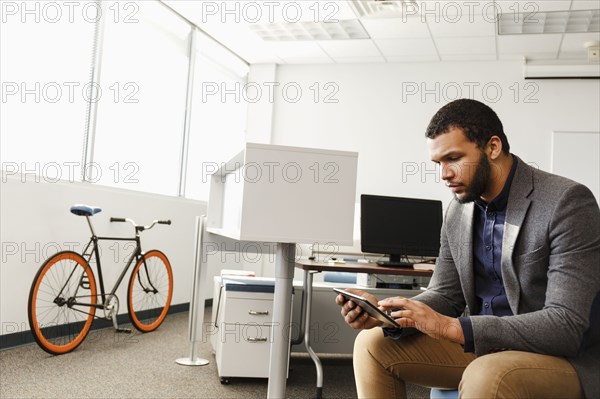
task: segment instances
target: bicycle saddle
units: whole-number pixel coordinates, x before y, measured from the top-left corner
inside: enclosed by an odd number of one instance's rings
[[[93,215],[102,211],[100,207],[94,207],[82,204],[75,204],[77,205],[73,205],[70,209],[71,213],[72,213],[79,216],[93,216]]]

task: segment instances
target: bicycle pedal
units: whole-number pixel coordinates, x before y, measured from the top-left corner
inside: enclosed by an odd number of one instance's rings
[[[116,331],[114,332],[119,333],[125,333],[129,334],[133,331],[131,329],[123,328],[118,328],[114,330]]]

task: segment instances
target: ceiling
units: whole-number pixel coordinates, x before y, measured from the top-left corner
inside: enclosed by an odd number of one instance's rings
[[[600,0],[494,1],[490,0],[472,1],[397,0],[391,1],[371,0],[219,1],[197,0],[193,1],[165,0],[163,2],[250,63],[304,64],[309,63],[378,63],[456,61],[523,60],[566,62],[588,62],[588,53],[584,43],[600,40],[598,29],[598,11],[591,12],[593,21],[586,23],[596,32],[565,33],[565,26],[551,26],[550,20],[569,18],[569,13],[556,13],[570,10],[600,10]],[[511,24],[507,31],[518,32],[524,24],[526,32],[548,30],[550,33],[498,34],[500,20]],[[292,40],[294,35],[303,40]]]

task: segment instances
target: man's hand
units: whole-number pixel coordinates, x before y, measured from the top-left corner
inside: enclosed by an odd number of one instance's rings
[[[461,325],[458,319],[449,317],[436,312],[428,306],[420,302],[401,297],[394,297],[379,301],[378,305],[384,310],[393,309],[391,316],[395,319],[397,323],[403,327],[413,327],[435,339],[445,339],[460,344],[464,344],[464,337]]]
[[[347,300],[343,295],[339,294],[336,298],[336,303],[341,306],[342,306],[341,313],[346,323],[354,329],[370,329],[382,325],[382,322],[372,317],[359,306],[351,300]],[[363,297],[376,306],[377,304],[377,298],[369,293],[360,290],[352,289],[345,289],[349,292]]]

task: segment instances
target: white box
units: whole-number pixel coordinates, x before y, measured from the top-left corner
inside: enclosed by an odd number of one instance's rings
[[[378,283],[413,285],[415,284],[420,287],[427,287],[430,281],[430,277],[403,275],[373,274],[361,273],[357,273],[356,285],[361,287],[376,288]]]
[[[376,276],[372,274],[362,273],[357,273],[356,285],[362,287],[375,288],[377,280],[376,281]]]
[[[358,153],[317,149],[247,143],[244,149],[211,176],[211,186],[207,220],[207,231],[238,240],[280,243],[334,243],[338,245],[351,245],[353,241],[354,213],[356,197],[356,180]]]

